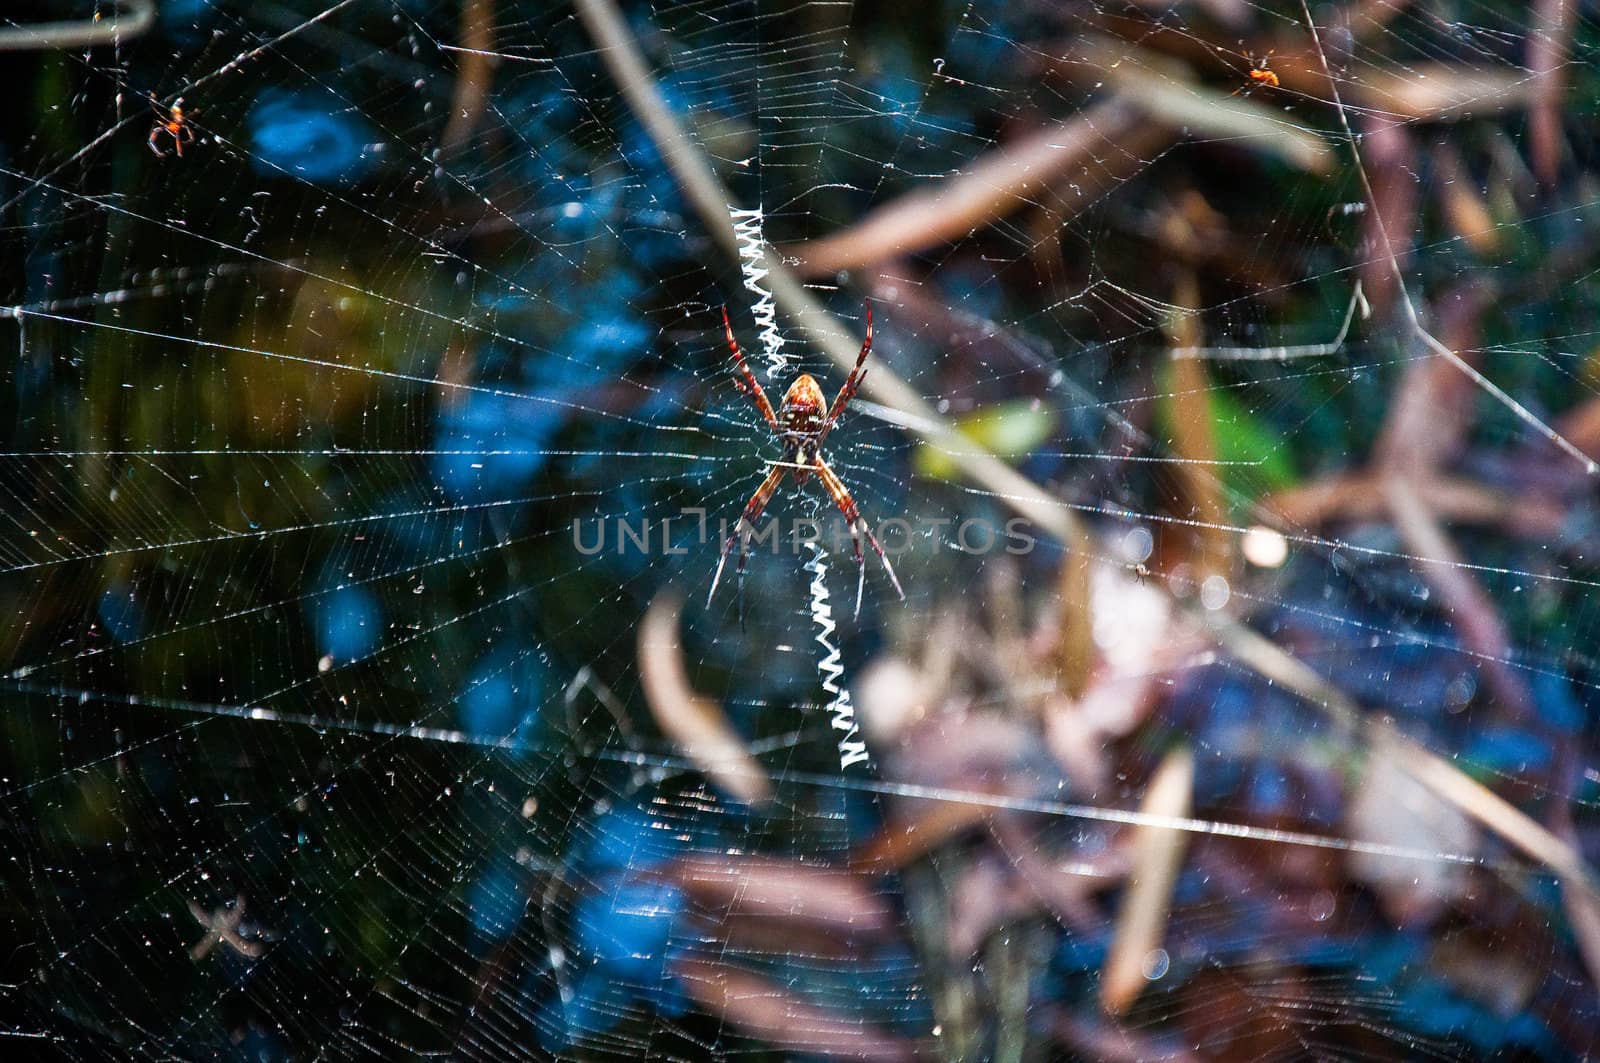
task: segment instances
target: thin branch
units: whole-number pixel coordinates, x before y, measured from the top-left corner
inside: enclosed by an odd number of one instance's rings
[[[1561,99],[1567,86],[1563,68],[1570,60],[1571,43],[1577,4],[1572,0],[1536,0],[1533,6],[1534,26],[1527,45],[1527,66],[1536,85],[1528,114],[1528,130],[1533,169],[1542,184],[1549,186],[1556,183],[1563,154]]]
[[[1505,709],[1524,720],[1532,713],[1531,697],[1525,685],[1511,673],[1507,663],[1510,657],[1510,640],[1503,622],[1485,592],[1462,565],[1462,557],[1435,516],[1403,475],[1384,476],[1381,487],[1397,530],[1409,551],[1421,560],[1422,576],[1438,591],[1451,623],[1467,649],[1481,659],[1491,684]]]
[[[1198,346],[1172,348],[1169,353],[1173,359],[1200,359],[1220,361],[1285,361],[1306,358],[1334,356],[1341,351],[1348,337],[1350,327],[1359,309],[1363,322],[1370,317],[1371,311],[1358,280],[1355,285],[1340,328],[1332,340],[1324,343],[1266,347]]]
[[[122,0],[120,7],[124,9],[108,16],[77,20],[29,23],[21,22],[0,28],[0,51],[37,50],[63,50],[123,43],[138,37],[148,31],[155,21],[156,11],[154,0]]]
[[[1148,957],[1165,939],[1174,886],[1189,839],[1183,832],[1145,824],[1136,831],[1134,864],[1128,888],[1124,892],[1112,942],[1101,973],[1100,999],[1103,1010],[1114,1016],[1124,1013],[1151,981],[1144,967]],[[1191,751],[1182,748],[1169,754],[1149,780],[1140,812],[1154,819],[1187,819],[1193,803],[1194,759]]]
[[[1147,163],[1145,156],[1159,152],[1178,137],[1171,127],[1153,122],[1129,104],[1115,100],[1095,104],[1069,120],[1042,127],[986,153],[961,170],[925,183],[866,214],[853,224],[823,237],[781,249],[805,276],[824,276],[926,250],[950,242],[1032,203],[1053,184],[1066,183],[1089,189],[1126,178]],[[1074,198],[1085,206],[1097,197],[1086,191]]]

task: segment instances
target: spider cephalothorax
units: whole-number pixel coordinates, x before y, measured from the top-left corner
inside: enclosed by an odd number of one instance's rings
[[[813,473],[818,476],[849,527],[858,569],[857,613],[860,605],[865,570],[860,538],[864,534],[883,564],[892,585],[903,601],[905,595],[882,547],[862,517],[850,493],[822,456],[822,444],[866,376],[865,362],[872,345],[871,304],[867,304],[865,338],[855,365],[830,407],[815,378],[804,373],[789,386],[776,413],[748,365],[733,334],[725,307],[722,313],[727,341],[740,376],[735,378],[736,386],[751,398],[772,432],[783,441],[783,457],[771,469],[749,500],[734,529],[725,542],[707,602],[715,594],[728,554],[737,540],[740,548],[737,568],[741,595],[750,539],[756,522],[787,471],[793,470],[797,485],[804,484]]]

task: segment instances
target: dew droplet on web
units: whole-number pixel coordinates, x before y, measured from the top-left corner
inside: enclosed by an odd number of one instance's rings
[[[1258,525],[1248,528],[1241,539],[1241,552],[1246,560],[1257,567],[1270,568],[1280,567],[1288,558],[1288,541],[1285,536],[1273,529]]]
[[[1120,541],[1121,554],[1124,561],[1130,564],[1142,563],[1150,558],[1154,545],[1153,534],[1145,527],[1135,527],[1124,533]]]
[[[1206,577],[1202,582],[1200,590],[1200,601],[1206,609],[1214,611],[1222,609],[1228,602],[1231,596],[1231,588],[1227,579],[1219,574],[1213,574]]]

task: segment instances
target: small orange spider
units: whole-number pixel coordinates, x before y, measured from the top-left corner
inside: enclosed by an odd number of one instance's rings
[[[149,100],[158,117],[151,129],[147,141],[150,150],[159,157],[166,157],[169,153],[158,146],[158,139],[164,133],[170,137],[177,156],[181,158],[184,153],[184,144],[194,142],[194,133],[187,121],[180,96],[165,111],[152,94]]]
[[[732,331],[726,308],[722,308],[726,338],[741,378],[735,378],[736,387],[751,398],[772,432],[783,441],[783,453],[748,501],[731,535],[725,540],[707,603],[713,598],[730,551],[737,540],[740,548],[737,568],[742,616],[743,586],[750,537],[756,522],[788,470],[794,470],[796,485],[803,485],[814,472],[849,526],[858,572],[857,616],[859,612],[864,581],[864,560],[860,543],[863,533],[877,554],[897,594],[904,601],[905,594],[883,549],[863,518],[847,487],[822,457],[822,445],[865,377],[864,364],[872,347],[872,319],[870,303],[866,305],[866,333],[857,361],[830,407],[825,407],[825,397],[814,377],[803,373],[788,388],[777,413],[748,365]]]
[[[1257,85],[1265,85],[1275,88],[1280,87],[1280,77],[1267,66],[1272,53],[1270,51],[1267,55],[1256,61],[1248,73],[1251,82]]]

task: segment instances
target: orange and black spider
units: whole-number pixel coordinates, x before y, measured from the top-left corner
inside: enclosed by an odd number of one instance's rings
[[[841,513],[850,529],[858,571],[857,615],[865,576],[860,536],[864,534],[881,561],[892,585],[903,601],[904,593],[884,550],[864,520],[846,486],[821,455],[823,443],[859,387],[866,374],[864,366],[872,345],[871,306],[866,304],[866,334],[854,367],[829,408],[825,406],[825,397],[814,377],[803,373],[788,388],[776,413],[745,359],[731,329],[726,307],[722,308],[726,339],[740,376],[735,378],[736,387],[751,398],[772,432],[782,440],[783,454],[754,492],[725,543],[707,601],[709,606],[735,541],[739,541],[738,573],[741,607],[749,540],[756,522],[788,470],[794,470],[796,485],[803,485],[814,472]]]
[[[166,157],[170,152],[163,151],[157,142],[164,133],[171,138],[174,152],[181,158],[184,153],[184,144],[194,142],[194,133],[187,121],[180,97],[165,109],[152,95],[149,100],[157,116],[146,141],[150,149],[158,157]]]
[[[1248,76],[1251,82],[1251,86],[1241,86],[1241,90],[1246,87],[1253,87],[1257,85],[1264,85],[1274,88],[1280,87],[1280,80],[1278,75],[1267,66],[1273,52],[1268,51],[1267,55],[1255,60],[1252,67],[1248,71]]]

